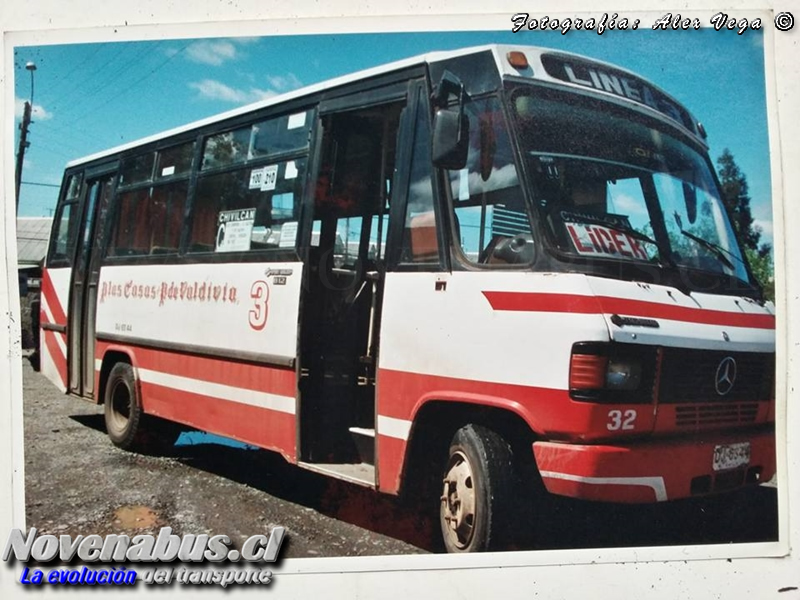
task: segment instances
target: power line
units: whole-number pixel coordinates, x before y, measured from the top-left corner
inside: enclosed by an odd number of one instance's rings
[[[190,44],[186,44],[177,52],[162,62],[148,73],[135,81],[130,85],[120,90],[120,91],[92,109],[91,114],[93,115],[100,109],[104,107],[114,100],[128,91],[132,88],[153,75],[183,52]],[[73,125],[90,115],[89,111],[72,120]]]
[[[69,129],[65,126],[58,126],[47,123],[39,123],[38,125],[57,134],[61,133],[62,135],[49,136],[54,140],[58,137],[58,143],[63,146],[70,148],[78,154],[84,155],[88,154],[85,148],[80,148],[73,144],[63,141],[63,137],[73,138],[78,137],[93,145],[102,148],[108,147],[109,143],[108,138],[102,138],[99,136],[88,133],[88,131],[75,128]]]
[[[121,44],[115,48],[110,43],[104,43],[103,48],[112,46],[112,54],[104,63],[88,72],[86,77],[79,81],[74,83],[73,88],[65,94],[63,94],[53,106],[53,110],[62,106],[67,100],[71,100],[77,94],[86,93],[89,82],[101,75],[101,71],[107,66],[116,60],[126,50],[126,44]]]
[[[97,44],[93,52],[87,56],[82,60],[75,65],[67,72],[61,76],[57,75],[54,80],[53,83],[59,82],[59,80],[64,81],[68,81],[72,74],[92,59],[105,45],[105,43],[101,44]]]
[[[125,52],[129,59],[112,70],[109,74],[105,76],[94,86],[90,88],[84,87],[83,92],[85,97],[89,99],[94,99],[98,92],[116,89],[118,80],[131,74],[129,67],[137,63],[141,64],[140,60],[145,54],[156,53],[158,48],[165,42],[160,41],[153,47],[145,46],[137,50],[134,46],[125,47],[122,52],[115,57],[115,61],[121,58]],[[61,113],[62,114],[77,110],[90,113],[94,110],[87,107],[91,105],[91,100],[89,103],[75,102],[65,108]]]
[[[46,153],[53,154],[60,156],[68,160],[71,160],[75,157],[66,154],[60,151],[43,144],[41,142],[37,142],[37,151],[42,151]]]
[[[53,184],[38,182],[21,181],[21,184],[28,185],[41,186],[46,187],[59,188],[62,187],[58,184]]]

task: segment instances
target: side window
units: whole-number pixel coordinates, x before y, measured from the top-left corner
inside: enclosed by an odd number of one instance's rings
[[[439,245],[437,233],[437,220],[434,208],[434,201],[431,174],[430,139],[430,128],[426,111],[419,110],[415,129],[404,230],[400,255],[400,263],[439,263]]]
[[[149,250],[150,254],[174,254],[178,252],[188,190],[188,182],[184,181],[166,185],[158,186],[153,189],[151,196],[151,210],[150,221],[152,225],[152,231]]]
[[[53,250],[51,256],[51,261],[68,260],[71,264],[72,254],[77,236],[78,206],[77,202],[70,202],[62,205],[55,224]]]
[[[67,266],[72,264],[74,251],[77,240],[77,236],[80,219],[78,199],[80,194],[81,180],[81,175],[71,175],[68,180],[66,186],[66,194],[54,220],[51,241],[51,247],[48,265],[56,265]]]
[[[195,144],[188,142],[130,157],[125,160],[120,178],[121,192],[117,195],[111,239],[107,249],[107,256],[134,256],[172,254],[178,254],[186,206],[189,181]]]
[[[253,124],[212,136],[207,140],[204,149],[201,167],[203,171],[234,165],[271,156],[301,151],[307,148],[309,143],[309,130],[313,119],[312,110],[275,117]]]
[[[332,267],[356,271],[370,270],[385,257],[389,220],[389,208],[392,200],[397,129],[404,103],[392,102],[357,111],[331,114],[323,118],[324,137],[321,163],[315,186],[315,220],[312,226],[311,246],[320,248],[318,252],[323,258],[332,253]]]
[[[187,194],[188,182],[184,181],[151,188],[146,188],[124,192],[118,195],[115,221],[112,238],[107,251],[108,256],[136,256],[152,254],[176,254],[178,250]]]
[[[353,269],[358,261],[363,230],[365,225],[363,216],[352,216],[336,218],[336,234],[333,253],[333,267]],[[383,260],[386,250],[386,243],[388,231],[388,209],[384,214],[368,216],[366,226],[369,227],[366,254],[367,259],[371,261]],[[321,226],[321,221],[314,221],[312,229],[312,246],[319,246],[319,238]]]
[[[197,187],[194,195],[187,253],[243,252],[270,249],[294,249],[296,243],[300,205],[307,161],[305,156],[291,158],[307,151],[309,144],[309,132],[313,119],[313,110],[277,116],[229,131],[210,136],[205,142]]]
[[[156,180],[184,176],[188,176],[191,169],[195,146],[194,142],[189,142],[161,150],[158,154],[155,176]]]
[[[121,193],[117,197],[117,206],[113,234],[107,250],[107,256],[117,256],[145,255],[149,253],[150,239],[149,190],[148,188]]]
[[[337,219],[336,228],[336,238],[334,246],[334,267],[350,269],[354,268],[358,258],[361,234],[363,226],[363,218],[359,216],[354,217],[344,217]]]
[[[241,163],[247,160],[251,134],[251,127],[250,126],[227,132],[210,137],[206,142],[203,154],[202,169],[206,170],[229,165]]]
[[[153,169],[155,152],[148,152],[125,160],[121,169],[119,186],[128,186],[143,183],[151,180],[153,173]]]
[[[297,225],[303,180],[305,176],[306,159],[302,158],[254,168],[248,168],[201,177],[198,183],[193,206],[193,217],[188,252],[217,252],[246,251],[273,248],[294,248],[297,232]]]
[[[466,109],[469,120],[469,149],[467,163],[463,169],[449,172],[454,213],[455,243],[459,245],[463,255],[469,262],[498,266],[530,263],[533,259],[534,247],[529,212],[522,194],[507,126],[498,99],[492,97],[468,102]]]
[[[252,132],[252,140],[249,153],[250,158],[255,158],[301,150],[308,146],[308,133],[311,122],[311,115],[306,111],[282,116],[254,124]]]

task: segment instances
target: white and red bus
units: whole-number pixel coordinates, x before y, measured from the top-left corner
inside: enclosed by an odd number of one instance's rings
[[[457,552],[502,548],[515,524],[514,502],[537,506],[539,492],[609,502],[650,503],[722,492],[769,480],[775,473],[774,414],[775,316],[749,269],[723,204],[701,124],[671,96],[631,72],[580,56],[537,48],[492,46],[426,55],[318,84],[67,164],[43,279],[41,369],[63,391],[104,405],[108,432],[114,444],[131,451],[176,435],[177,423],[278,452],[289,462],[389,494],[422,491],[439,511],[445,548]]]

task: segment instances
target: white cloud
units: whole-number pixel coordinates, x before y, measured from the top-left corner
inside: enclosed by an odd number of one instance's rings
[[[518,184],[518,178],[516,169],[513,164],[508,164],[498,169],[493,166],[492,170],[488,179],[484,181],[479,172],[471,172],[469,175],[469,190],[471,195],[475,195],[484,192],[489,192],[514,186]]]
[[[648,217],[649,215],[648,211],[643,199],[638,199],[630,195],[623,193],[618,193],[613,195],[612,200],[614,212],[628,216],[639,216]]]
[[[244,104],[254,102],[296,89],[303,85],[299,78],[291,72],[285,75],[273,76],[266,77],[269,88],[264,89],[253,86],[245,88],[235,88],[215,79],[205,79],[201,81],[192,82],[188,85],[198,92],[200,98],[204,99],[217,100],[239,104]],[[256,81],[252,75],[239,73],[239,77],[244,76],[247,80]]]
[[[289,73],[284,76],[268,76],[267,80],[270,86],[279,92],[290,91],[302,87],[302,83],[297,76],[292,73]]]
[[[755,227],[759,227],[763,236],[767,236],[771,239],[773,236],[773,222],[770,220],[754,219],[753,223]]]
[[[213,41],[201,41],[191,44],[186,50],[186,55],[188,59],[194,62],[215,66],[221,65],[225,62],[237,58],[237,50],[235,45],[229,41],[225,40],[215,40]]]
[[[34,103],[32,110],[32,120],[35,121],[37,120],[42,121],[48,120],[52,118],[53,114],[47,111],[43,106]],[[24,110],[24,103],[27,101],[19,98],[15,98],[15,117],[21,120]]]
[[[239,104],[246,104],[267,98],[276,95],[276,92],[272,90],[264,90],[256,88],[244,89],[233,88],[219,81],[210,79],[190,83],[189,86],[197,91],[200,98],[227,102]]]

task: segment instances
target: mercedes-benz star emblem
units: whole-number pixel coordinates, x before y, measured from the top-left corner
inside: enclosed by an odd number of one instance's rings
[[[723,396],[729,393],[733,387],[736,379],[737,371],[736,362],[733,357],[730,356],[723,359],[719,364],[716,372],[715,383],[716,392],[721,396]]]

